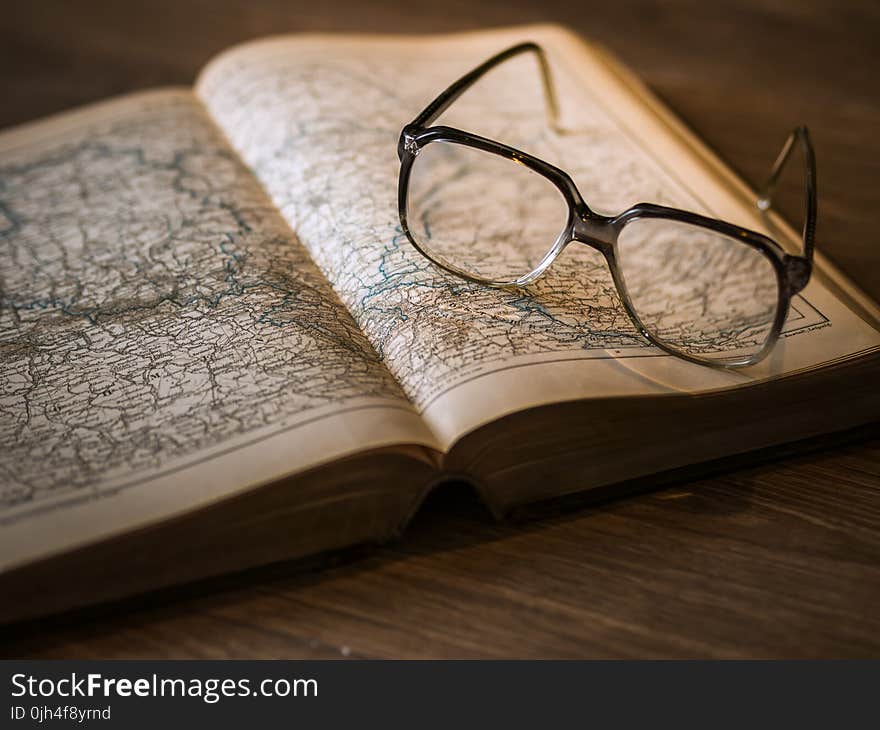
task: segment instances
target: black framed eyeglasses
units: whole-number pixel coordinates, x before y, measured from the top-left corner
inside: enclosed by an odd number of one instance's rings
[[[700,364],[736,368],[757,363],[770,352],[782,331],[793,296],[807,286],[812,270],[816,208],[816,160],[807,128],[802,126],[791,131],[772,169],[769,180],[756,206],[767,212],[780,174],[797,143],[802,147],[805,161],[805,207],[802,255],[789,255],[780,244],[760,233],[697,213],[649,203],[638,203],[614,216],[599,215],[588,207],[570,176],[550,163],[502,143],[448,126],[431,126],[438,116],[488,71],[518,54],[535,53],[539,63],[549,115],[555,125],[559,109],[545,52],[539,45],[528,41],[502,51],[454,82],[402,130],[397,148],[400,161],[398,203],[401,228],[417,250],[441,268],[465,279],[494,287],[525,286],[540,277],[568,245],[578,242],[598,250],[605,258],[626,313],[644,338],[666,352]]]

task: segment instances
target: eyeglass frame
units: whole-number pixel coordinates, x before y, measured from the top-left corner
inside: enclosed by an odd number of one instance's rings
[[[638,203],[614,216],[603,216],[590,209],[570,176],[563,170],[535,156],[500,142],[449,126],[431,124],[454,102],[484,75],[505,61],[522,54],[534,53],[538,60],[549,120],[555,131],[564,133],[559,124],[559,107],[547,56],[543,48],[535,42],[527,41],[510,47],[496,54],[451,84],[401,130],[397,151],[401,166],[398,183],[398,213],[403,232],[414,247],[431,262],[448,272],[473,282],[497,288],[526,286],[541,277],[566,247],[573,243],[585,244],[603,255],[626,313],[640,334],[650,343],[666,353],[697,364],[723,368],[738,368],[756,364],[765,358],[776,345],[789,312],[792,298],[806,287],[812,274],[817,205],[816,169],[814,149],[806,126],[798,126],[790,132],[776,160],[756,205],[763,214],[769,211],[779,178],[797,143],[801,146],[805,165],[805,201],[802,255],[790,254],[769,236],[735,224],[689,211],[650,203]],[[682,351],[653,335],[642,322],[631,301],[618,261],[618,237],[626,225],[636,220],[653,218],[685,223],[727,236],[757,250],[771,262],[776,276],[778,299],[776,315],[763,346],[755,354],[726,360],[703,357]],[[553,183],[568,205],[568,220],[553,245],[534,270],[516,279],[504,281],[481,278],[433,256],[419,244],[408,225],[407,206],[410,175],[420,150],[435,141],[458,144],[499,156],[523,165]]]

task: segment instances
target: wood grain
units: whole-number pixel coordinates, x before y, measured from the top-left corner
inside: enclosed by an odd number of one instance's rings
[[[865,657],[880,653],[880,434],[876,428],[861,431],[857,442],[843,447],[831,441],[811,454],[742,469],[599,506],[563,502],[533,510],[516,522],[495,523],[467,490],[450,488],[431,499],[402,542],[257,571],[2,632],[0,654],[35,657],[537,657],[542,656]],[[430,32],[540,21],[559,21],[608,46],[749,181],[759,183],[789,126],[805,121],[813,131],[819,162],[819,246],[873,297],[880,300],[880,260],[876,216],[880,170],[880,100],[875,83],[880,66],[880,6],[873,2],[701,3],[694,0],[591,2],[494,0],[478,3],[450,0],[421,7],[395,2],[295,3],[290,0],[126,3],[84,1],[13,3],[0,14],[0,127],[126,91],[163,84],[189,84],[207,58],[235,42],[273,33],[314,30]],[[782,202],[791,219],[798,217],[799,202],[794,194]]]

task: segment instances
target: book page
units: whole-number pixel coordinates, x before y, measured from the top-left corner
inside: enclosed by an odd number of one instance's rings
[[[842,304],[816,277],[795,300],[779,343],[765,362],[743,370],[720,370],[692,364],[653,348],[640,336],[622,308],[604,258],[586,246],[569,246],[542,278],[524,288],[494,289],[445,273],[417,252],[402,233],[397,208],[399,162],[396,148],[401,128],[452,82],[490,56],[517,42],[533,39],[546,47],[559,93],[563,135],[548,126],[538,70],[534,58],[517,57],[491,73],[459,99],[437,122],[491,137],[536,155],[569,171],[590,207],[603,214],[616,214],[640,201],[684,208],[762,230],[763,223],[726,181],[712,170],[582,42],[557,28],[541,26],[439,37],[280,37],[246,45],[223,54],[203,72],[196,90],[319,265],[373,345],[446,448],[473,428],[506,414],[532,406],[572,399],[702,391],[744,385],[867,352],[880,346],[879,334]],[[682,305],[670,295],[669,312]]]
[[[284,475],[358,451],[402,443],[435,444],[410,403],[307,254],[190,90],[168,90],[132,95],[0,135],[0,272],[2,283],[0,329],[0,568],[5,568],[195,508]]]

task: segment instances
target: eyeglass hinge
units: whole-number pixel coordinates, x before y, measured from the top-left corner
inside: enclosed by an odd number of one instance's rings
[[[810,279],[812,271],[812,265],[809,259],[799,256],[786,255],[785,260],[785,265],[789,289],[791,294],[797,293],[805,288]]]
[[[409,135],[405,135],[403,149],[416,157],[419,153],[420,149],[417,142],[415,138]]]

